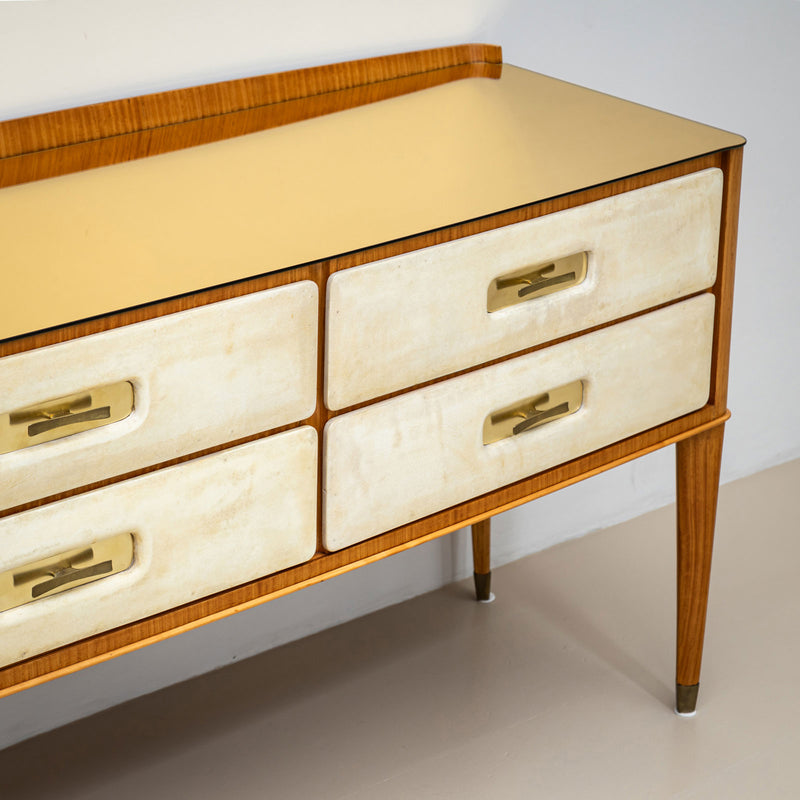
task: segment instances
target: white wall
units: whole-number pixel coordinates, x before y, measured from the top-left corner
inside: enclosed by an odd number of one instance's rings
[[[502,44],[506,61],[744,134],[749,140],[745,160],[729,403],[735,414],[728,427],[723,471],[727,481],[800,456],[800,416],[794,406],[800,383],[798,364],[800,276],[791,244],[800,215],[794,142],[800,123],[797,83],[800,72],[800,4],[795,0],[623,0],[546,2],[542,0],[338,0],[290,4],[282,0],[116,0],[39,0],[0,3],[0,119],[159,90],[336,61],[471,41]],[[434,588],[471,573],[466,534],[461,533],[108,663],[0,700],[0,747],[133,697]],[[494,558],[496,565],[666,504],[673,496],[673,454],[670,448],[497,518]]]

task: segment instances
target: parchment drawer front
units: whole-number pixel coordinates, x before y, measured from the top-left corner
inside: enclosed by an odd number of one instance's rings
[[[0,452],[0,508],[7,508],[307,418],[315,409],[318,289],[315,283],[306,281],[189,310],[0,359],[0,437],[18,429],[13,452]],[[120,419],[88,420],[91,430],[81,430],[85,418],[110,407],[109,415],[114,413],[114,400],[99,399],[103,392],[121,387],[129,390],[128,413]],[[46,437],[68,435],[48,441]],[[66,422],[61,428],[47,427]]]
[[[716,275],[723,175],[719,169],[710,169],[564,211],[334,274],[328,282],[328,329],[325,390],[327,407],[339,409],[402,389],[673,300],[712,286]],[[581,278],[581,262],[585,259],[585,276]]]
[[[17,575],[16,583],[29,583],[32,593],[50,588],[45,579],[32,576],[28,565],[40,565],[43,560],[64,561],[61,571],[77,568],[80,581],[82,563],[69,564],[60,555],[87,552],[85,564],[94,545],[130,533],[133,541],[133,563],[126,570],[51,595],[39,596],[0,613],[0,664],[8,664],[292,566],[311,558],[316,549],[317,439],[315,430],[305,426],[19,514],[0,519],[0,573]]]
[[[330,420],[324,431],[324,542],[327,549],[336,550],[534,474],[701,407],[708,401],[714,309],[714,296],[706,294],[551,347],[343,414]],[[525,408],[515,425],[498,424],[493,432],[502,438],[493,441],[487,429],[493,418],[502,418],[517,403]],[[578,381],[582,396],[571,406],[560,394]]]

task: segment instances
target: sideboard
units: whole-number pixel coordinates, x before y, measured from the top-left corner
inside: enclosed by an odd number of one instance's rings
[[[471,525],[477,599],[490,600],[490,517],[674,442],[677,455],[677,712],[693,714],[697,700],[726,401],[742,137],[504,64],[498,46],[464,45],[248,78],[0,122],[0,638],[0,696],[124,653]]]

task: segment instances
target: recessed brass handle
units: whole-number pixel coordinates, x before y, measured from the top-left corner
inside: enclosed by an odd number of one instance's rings
[[[547,423],[575,413],[583,404],[583,382],[578,380],[494,411],[485,418],[483,429],[483,441],[484,445],[515,436]]]
[[[536,403],[532,403],[532,412],[520,422],[515,425],[512,430],[512,435],[516,435],[552,419],[566,415],[569,411],[569,403],[565,402],[548,409],[542,410],[538,408]],[[540,402],[545,403],[551,399],[548,393],[542,397]]]
[[[498,290],[521,286],[517,291],[517,297],[521,298],[544,289],[566,283],[574,282],[576,275],[574,271],[549,277],[550,273],[555,273],[556,267],[555,262],[545,266],[531,271],[522,276],[511,278],[497,279],[496,284]]]
[[[28,425],[27,437],[33,437],[52,430],[70,425],[80,424],[91,421],[109,419],[111,415],[110,406],[93,409],[75,414],[70,413]]]
[[[106,561],[84,568],[66,567],[54,570],[50,579],[33,586],[31,593],[33,599],[66,586],[71,583],[102,575],[112,571],[113,566],[111,561]]]
[[[119,421],[130,415],[134,406],[134,393],[132,384],[127,380],[16,410],[0,416],[0,454],[14,451]]]
[[[566,257],[532,267],[528,266],[494,279],[490,284],[487,295],[487,311],[492,312],[526,301],[535,297],[541,297],[569,287],[578,285],[585,279],[588,265],[588,252],[584,251]]]
[[[71,550],[49,558],[40,560],[0,573],[0,612],[31,602],[47,595],[59,593],[127,569],[133,563],[134,543],[132,534],[126,532],[94,542],[88,546]]]

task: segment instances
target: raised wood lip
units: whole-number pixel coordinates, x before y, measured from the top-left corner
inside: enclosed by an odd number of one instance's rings
[[[502,64],[502,49],[496,45],[473,43],[296,69],[140,95],[0,121],[0,161],[80,144],[87,144],[130,134],[141,134],[171,126],[201,121],[236,113],[288,103],[461,67]],[[88,122],[98,130],[94,135],[86,135],[85,128]],[[492,76],[476,68],[474,77]],[[54,137],[49,144],[45,143],[44,130]],[[148,122],[156,112],[161,116],[158,122]],[[254,99],[247,103],[247,92],[254,93]],[[204,95],[203,107],[199,107],[200,93]],[[196,109],[194,113],[186,113],[187,107]],[[209,95],[216,95],[210,106]],[[224,102],[229,98],[240,102]]]

